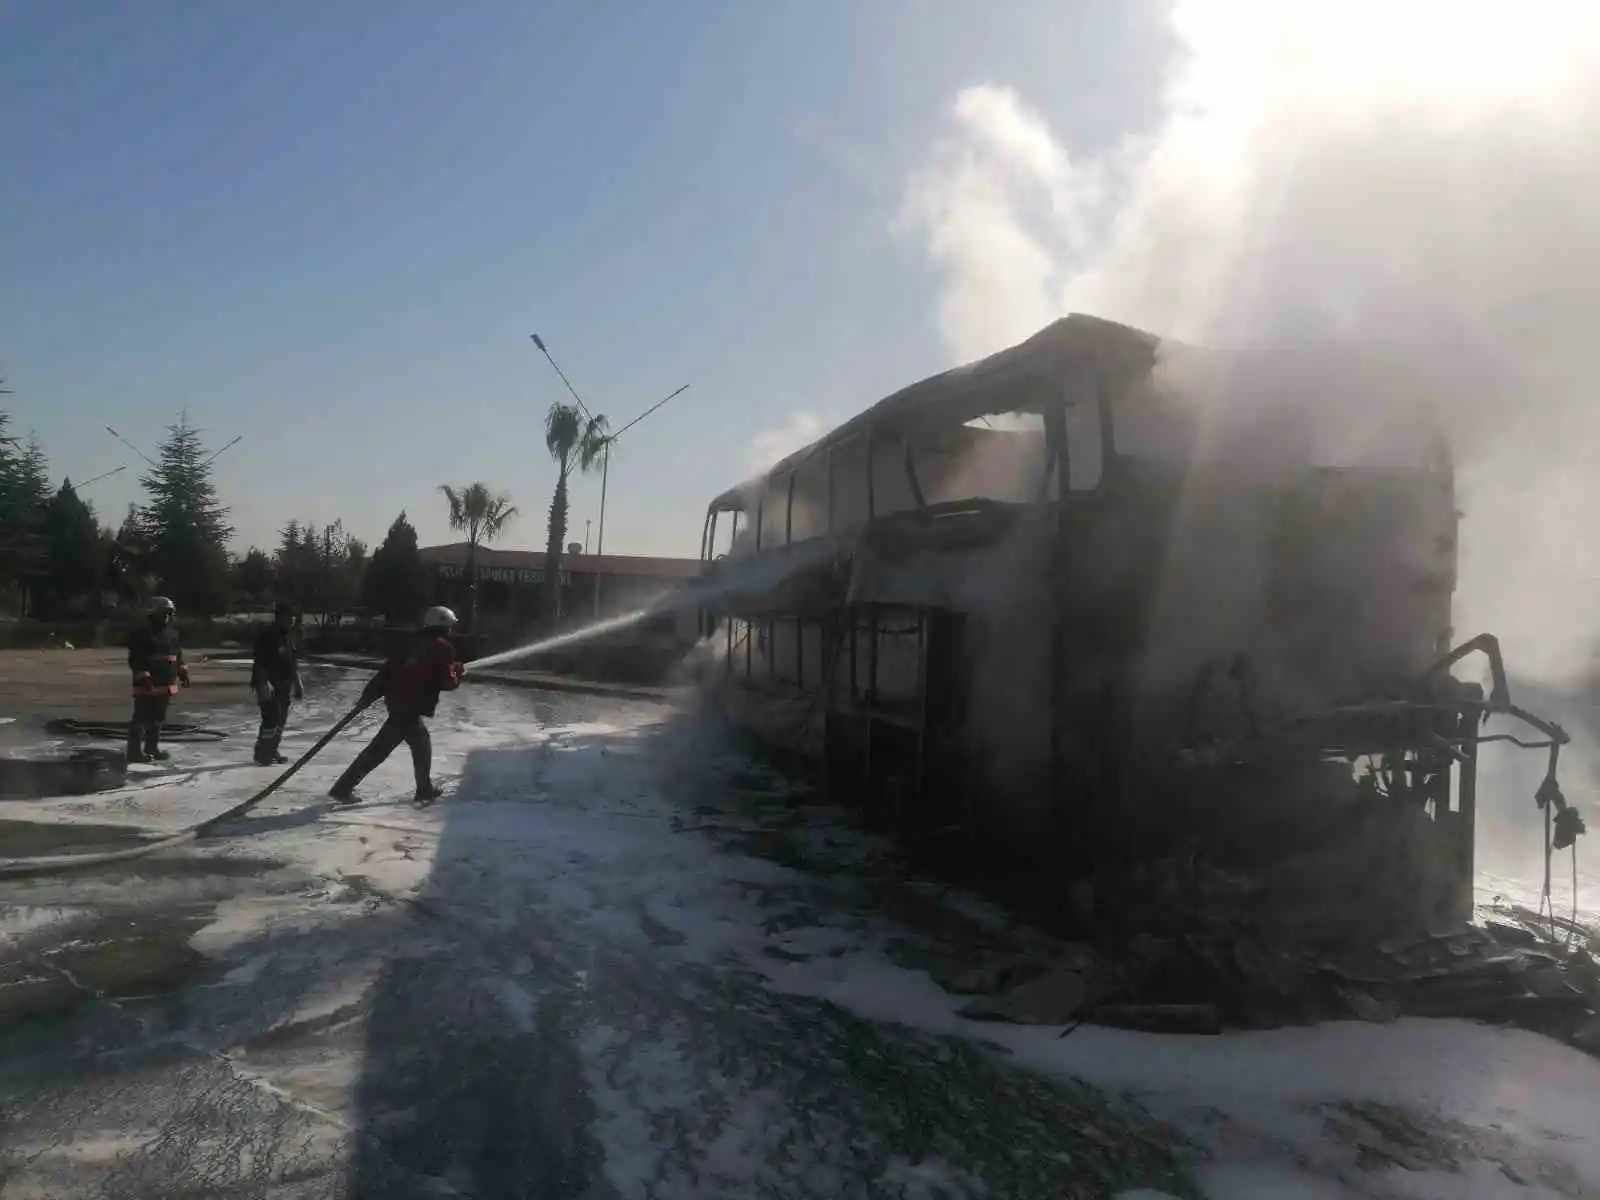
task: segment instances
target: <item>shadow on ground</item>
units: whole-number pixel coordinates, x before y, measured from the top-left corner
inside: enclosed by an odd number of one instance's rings
[[[753,1196],[840,1197],[1005,1195],[1013,1198],[1106,1195],[1138,1183],[1182,1186],[1169,1144],[1148,1122],[1086,1088],[1055,1087],[968,1043],[861,1020],[831,1004],[771,990],[761,964],[829,963],[851,953],[851,933],[876,919],[851,905],[862,893],[711,842],[706,828],[760,825],[752,810],[775,806],[793,813],[783,781],[734,752],[702,722],[681,718],[638,730],[561,735],[533,747],[475,752],[467,761],[428,880],[410,911],[437,932],[418,953],[396,956],[373,987],[358,1097],[360,1134],[349,1193],[352,1198],[456,1194],[482,1197]],[[781,930],[815,948],[766,957]]]
[[[1136,1112],[1089,1090],[1047,1083],[966,1042],[862,1020],[831,1004],[773,990],[762,964],[798,971],[849,959],[878,921],[852,883],[747,854],[771,811],[793,812],[780,782],[690,717],[653,722],[648,709],[629,710],[612,730],[584,724],[618,717],[591,698],[531,699],[522,694],[498,702],[514,746],[469,752],[456,787],[438,806],[438,840],[407,806],[380,801],[336,814],[320,807],[250,818],[224,831],[247,854],[202,847],[187,874],[166,867],[40,887],[29,904],[85,907],[76,932],[14,947],[22,969],[50,982],[55,1000],[8,1021],[0,1035],[0,1173],[24,1174],[36,1193],[130,1197],[192,1196],[577,1198],[778,1195],[800,1197],[1106,1196],[1138,1184],[1187,1193],[1167,1135]],[[139,919],[151,930],[139,970],[94,974],[92,946],[116,944],[115,922]],[[92,949],[63,962],[59,946],[76,941]]]

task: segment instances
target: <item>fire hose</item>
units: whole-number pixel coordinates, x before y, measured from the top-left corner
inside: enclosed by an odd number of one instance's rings
[[[169,836],[122,850],[95,853],[43,856],[20,859],[0,860],[0,879],[61,873],[71,870],[123,863],[198,840],[214,827],[242,816],[275,792],[316,756],[368,706],[361,702],[347,713],[295,762],[258,792],[227,810]]]
[[[104,722],[61,718],[47,722],[45,731],[58,736],[73,737],[88,737],[108,739],[126,739],[128,731],[127,723]],[[189,724],[163,723],[161,729],[161,741],[175,743],[219,741],[229,736],[223,731]]]

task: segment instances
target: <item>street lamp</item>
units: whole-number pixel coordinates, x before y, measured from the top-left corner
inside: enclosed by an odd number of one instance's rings
[[[657,411],[669,401],[688,389],[689,384],[684,384],[660,400],[620,428],[603,439],[602,466],[602,486],[594,555],[597,559],[602,556],[609,468],[609,453],[612,444],[630,429]],[[562,380],[586,419],[592,421],[592,417],[573,386],[551,355],[542,339],[536,334],[531,334],[530,338],[545,356]],[[598,617],[600,612],[600,592],[601,570],[596,563],[593,601],[594,616]]]
[[[127,469],[125,465],[112,469],[90,478],[78,484],[74,485],[74,492],[80,492],[85,488],[106,478],[118,474]]]
[[[592,420],[592,417],[570,381],[551,355],[542,339],[536,334],[530,334],[531,339],[544,355],[563,382],[574,399],[586,420]]]
[[[688,389],[689,384],[681,386],[605,438],[602,462],[602,486],[596,542],[596,557],[603,555],[603,543],[610,450],[613,443],[630,429],[654,413],[669,401]],[[597,618],[600,613],[600,583],[602,575],[597,563],[595,578],[594,597],[594,614]]]
[[[109,425],[104,425],[105,430],[137,455],[153,469],[160,470],[160,465],[148,455]],[[243,435],[239,435],[202,461],[198,466],[203,467],[208,466],[224,453],[242,440]]]

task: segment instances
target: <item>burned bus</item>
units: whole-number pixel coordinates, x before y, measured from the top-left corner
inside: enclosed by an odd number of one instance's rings
[[[1471,904],[1476,757],[1487,713],[1514,711],[1492,637],[1452,650],[1458,516],[1450,451],[1424,411],[1398,423],[1388,402],[1381,434],[1334,462],[1320,450],[1329,398],[1272,369],[1223,371],[1207,354],[1104,319],[1072,314],[1008,350],[903,388],[709,505],[704,523],[699,601],[711,692],[733,718],[764,741],[815,766],[831,797],[860,804],[903,830],[960,829],[1055,863],[1064,879],[1141,854],[1206,853],[1233,863],[1283,862],[1335,840],[1374,811],[1404,812],[1450,906]],[[1458,681],[1450,667],[1481,649],[1493,686]],[[1553,798],[1560,729],[1540,723]]]

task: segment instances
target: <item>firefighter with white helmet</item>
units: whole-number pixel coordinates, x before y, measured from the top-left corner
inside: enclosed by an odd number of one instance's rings
[[[427,804],[438,798],[440,793],[431,778],[431,739],[424,719],[435,714],[439,693],[458,688],[464,669],[447,634],[458,623],[454,610],[436,605],[425,612],[420,631],[407,639],[407,644],[392,654],[365,688],[360,701],[362,708],[383,697],[389,715],[371,742],[360,753],[330,790],[330,796],[338,803],[354,803],[354,788],[404,741],[408,745],[413,760],[417,804]]]
[[[433,606],[428,609],[424,615],[422,625],[424,632],[434,631],[440,633],[447,633],[458,623],[458,619],[453,610],[445,606]]]
[[[134,705],[129,727],[127,755],[130,764],[165,760],[170,756],[160,748],[160,734],[167,715],[171,699],[180,686],[189,687],[189,675],[183,657],[179,635],[173,621],[176,610],[172,599],[156,595],[147,604],[147,619],[130,637],[128,664],[133,677],[132,685]]]

